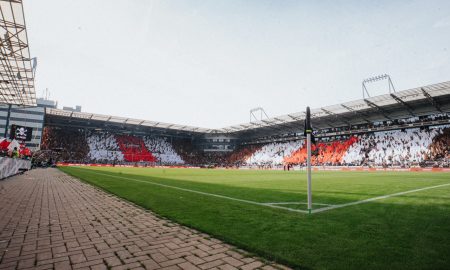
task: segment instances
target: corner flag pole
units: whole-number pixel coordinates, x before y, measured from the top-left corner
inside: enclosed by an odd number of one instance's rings
[[[307,204],[309,214],[313,213],[312,212],[312,197],[311,176],[311,148],[312,132],[313,132],[311,124],[310,113],[310,109],[308,106],[306,110],[305,127],[305,132],[307,143],[307,201],[308,199]]]
[[[309,214],[311,214],[312,208],[312,197],[311,178],[311,133],[307,133],[307,189],[308,195],[307,193],[308,201],[308,210]]]

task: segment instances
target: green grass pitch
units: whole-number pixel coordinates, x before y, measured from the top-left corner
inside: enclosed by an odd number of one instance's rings
[[[313,198],[315,213],[306,214],[306,176],[304,172],[189,169],[70,167],[61,167],[63,171],[177,222],[192,227],[270,260],[274,260],[298,269],[450,269],[450,173],[413,172],[313,172]],[[373,201],[363,201],[375,198]]]

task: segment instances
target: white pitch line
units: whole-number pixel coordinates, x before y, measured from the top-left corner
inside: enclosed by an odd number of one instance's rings
[[[343,204],[335,205],[318,209],[312,210],[312,213],[317,213],[326,211],[338,208],[340,208],[354,205],[366,203],[374,201],[402,195],[421,191],[438,188],[446,186],[450,186],[450,183],[446,183],[448,184],[444,184],[433,186],[417,189],[401,192],[371,198],[359,201],[352,202]]]
[[[273,205],[278,205],[295,204],[303,204],[307,205],[307,202],[271,202],[269,203],[264,203],[262,204]],[[317,203],[313,203],[313,205],[332,206],[330,205],[332,204]]]
[[[140,182],[153,185],[169,188],[180,190],[193,193],[209,196],[225,199],[241,202],[256,205],[268,207],[273,208],[282,209],[293,212],[304,213],[309,213],[306,210],[294,209],[280,206],[267,204],[248,200],[241,199],[210,193],[193,190],[164,184],[157,183],[149,181],[140,180],[127,177],[118,176],[102,173],[91,171],[90,172],[90,173],[112,177],[116,178],[125,179],[137,182]]]
[[[90,170],[91,173],[101,175],[118,178],[130,180],[132,181],[145,183],[158,186],[180,190],[188,192],[194,193],[225,199],[242,202],[250,204],[269,207],[274,208],[281,209],[293,212],[304,213],[308,213],[307,210],[294,209],[286,207],[279,206],[272,203],[263,203],[230,197],[211,193],[204,192],[173,186],[157,183],[149,181],[140,180],[127,177],[117,176],[96,172]],[[371,198],[359,201],[336,205],[332,205],[325,207],[317,209],[312,210],[312,213],[318,213],[323,212],[334,209],[341,208],[354,205],[366,203],[374,201],[402,195],[415,192],[447,186],[450,186],[450,183],[445,184],[433,186],[417,189],[385,195]],[[76,166],[71,168],[77,168]]]

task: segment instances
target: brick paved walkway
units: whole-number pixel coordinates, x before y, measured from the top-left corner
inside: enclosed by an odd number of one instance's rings
[[[77,180],[55,169],[38,169],[0,182],[0,269],[215,269],[265,269],[284,268],[279,265],[268,264],[260,260],[248,256],[230,246],[196,231],[157,217],[151,213]]]

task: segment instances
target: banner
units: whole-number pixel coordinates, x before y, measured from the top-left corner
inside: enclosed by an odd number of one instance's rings
[[[19,173],[20,171],[25,170],[29,170],[31,167],[31,160],[15,159],[7,157],[0,157],[0,179],[3,179],[7,177],[12,176]]]
[[[16,125],[12,125],[11,127],[10,138],[11,140],[24,141],[30,141],[32,138],[32,132],[33,128],[29,127],[20,126]]]

